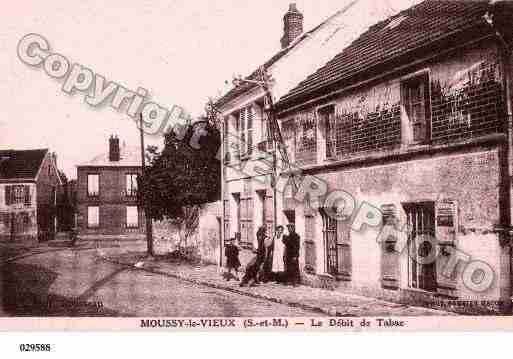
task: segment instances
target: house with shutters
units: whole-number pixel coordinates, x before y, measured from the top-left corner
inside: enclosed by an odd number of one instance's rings
[[[56,164],[56,155],[47,149],[37,149],[33,150],[0,150],[0,241],[41,241],[53,238],[58,227],[57,208],[59,194],[62,189],[62,180]]]
[[[272,172],[267,165],[259,169],[259,164],[265,158],[270,161],[269,155],[273,145],[269,140],[267,115],[268,101],[265,91],[255,82],[259,77],[260,69],[264,69],[270,78],[269,88],[273,101],[277,101],[295,87],[307,76],[322,66],[344,47],[349,45],[358,35],[375,22],[384,20],[415,1],[409,0],[386,2],[387,7],[375,1],[366,0],[362,1],[348,1],[340,10],[310,30],[304,31],[304,15],[295,4],[291,4],[283,16],[283,33],[275,39],[280,49],[256,70],[244,79],[240,85],[234,87],[217,100],[216,104],[223,120],[223,151],[225,155],[223,163],[222,180],[223,185],[222,202],[208,206],[217,208],[217,212],[210,211],[211,221],[208,220],[208,213],[203,213],[200,223],[202,233],[208,231],[213,235],[220,233],[224,239],[240,234],[242,246],[251,250],[256,244],[256,233],[259,226],[265,225],[269,234],[273,234],[276,223],[284,225],[295,220],[292,212],[283,211],[283,202],[277,198],[276,203],[272,185]],[[217,219],[211,213],[216,213]],[[223,226],[218,230],[217,225]]]
[[[111,136],[108,143],[108,151],[98,155],[91,160],[77,166],[76,198],[78,235],[82,237],[91,236],[116,236],[141,237],[145,232],[144,214],[137,202],[137,180],[141,172],[141,156],[140,147],[120,146],[119,137]]]
[[[507,1],[472,1],[426,0],[373,25],[348,45],[340,48],[338,54],[279,99],[275,106],[290,161],[300,171],[298,193],[311,193],[300,201],[288,191],[278,197],[278,209],[296,222],[296,228],[301,237],[300,263],[303,280],[308,283],[324,283],[336,289],[398,301],[451,299],[497,301],[498,305],[511,303],[512,159],[512,37],[513,6]],[[363,203],[379,212],[379,221],[368,226],[353,226]],[[333,191],[344,192],[343,201],[327,201]],[[316,191],[303,187],[311,185],[307,178],[315,178]],[[250,189],[241,190],[241,199],[247,198]]]

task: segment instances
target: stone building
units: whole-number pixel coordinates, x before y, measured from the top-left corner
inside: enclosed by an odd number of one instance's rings
[[[262,156],[266,157],[265,151],[273,146],[268,140],[265,91],[253,82],[242,82],[241,86],[235,87],[217,101],[217,105],[224,119],[224,149],[225,155],[223,171],[223,198],[222,203],[217,204],[218,210],[203,214],[200,222],[205,228],[209,222],[212,233],[222,216],[224,238],[232,237],[237,233],[241,233],[243,247],[250,248],[255,244],[257,227],[265,222],[271,234],[274,226],[274,208],[273,191],[270,185],[270,171],[260,169],[259,173],[254,173]],[[303,33],[303,14],[292,3],[283,18],[284,31],[281,41],[281,49],[261,66],[273,78],[269,89],[275,101],[285,95],[309,74],[322,66],[342,48],[348,45],[362,32],[374,22],[383,20],[397,12],[401,8],[381,7],[373,1],[352,2],[309,31]],[[258,79],[258,69],[246,78],[251,81]],[[360,15],[364,12],[368,13],[364,19]],[[398,2],[410,4],[412,0]],[[243,145],[238,145],[239,137]],[[281,207],[281,200],[276,204]],[[354,21],[355,17],[361,20]]]
[[[511,301],[511,255],[510,251],[511,207],[511,31],[512,9],[508,2],[428,0],[379,21],[340,46],[330,60],[303,76],[303,80],[281,93],[283,81],[272,88],[272,94],[277,100],[273,111],[278,118],[291,164],[297,191],[291,185],[289,168],[278,158],[279,176],[271,177],[269,147],[257,144],[265,139],[265,100],[259,90],[249,86],[232,90],[237,95],[221,101],[225,122],[225,152],[229,153],[224,165],[223,216],[225,238],[239,232],[244,242],[253,242],[257,226],[265,224],[272,228],[275,208],[278,224],[295,223],[302,240],[300,260],[304,282],[398,301],[442,298]],[[272,184],[278,190],[275,201]]]
[[[404,299],[410,297],[511,300],[511,260],[509,230],[511,226],[511,103],[511,30],[503,25],[512,22],[511,5],[504,3],[444,1],[428,0],[373,26],[319,70],[309,76],[279,101],[276,108],[285,138],[295,166],[301,169],[303,181],[296,197],[307,201],[284,201],[284,212],[293,211],[297,227],[303,240],[302,265],[307,280],[313,276],[328,281],[335,287],[392,299]],[[342,191],[339,202],[329,195],[334,191]],[[315,191],[305,188],[315,182]]]
[[[145,224],[143,210],[137,205],[137,179],[141,172],[141,155],[139,147],[120,146],[119,138],[111,136],[108,146],[108,151],[95,157],[90,161],[77,166],[76,198],[78,214],[77,218],[78,232],[79,236],[118,236],[139,237],[145,234]]]
[[[15,241],[41,241],[54,238],[59,223],[56,215],[57,201],[58,196],[61,191],[62,182],[56,164],[56,156],[47,149],[38,149],[34,150],[0,150],[0,240]]]

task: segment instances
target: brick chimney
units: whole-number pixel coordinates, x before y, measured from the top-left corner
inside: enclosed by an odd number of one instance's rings
[[[283,50],[290,45],[297,37],[303,33],[303,15],[297,8],[295,3],[291,3],[288,10],[283,19],[284,23],[284,33],[281,39],[281,44]]]
[[[109,161],[114,162],[116,162],[120,160],[120,153],[119,138],[116,136],[111,136],[109,140]]]

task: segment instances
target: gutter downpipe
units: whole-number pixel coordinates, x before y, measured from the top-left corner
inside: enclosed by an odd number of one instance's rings
[[[498,289],[501,291],[500,296],[501,301],[507,299],[509,305],[505,305],[503,309],[507,314],[511,314],[512,280],[512,270],[511,241],[513,233],[513,214],[511,181],[513,177],[513,170],[512,166],[513,154],[513,117],[512,80],[511,49],[493,20],[493,15],[487,12],[485,19],[494,31],[497,39],[500,44],[500,54],[503,73],[503,78],[506,108],[507,141],[505,154],[506,170],[504,184],[506,190],[505,194],[507,197],[507,212],[505,218],[505,223],[501,224],[506,226],[499,233],[499,238],[502,246],[508,250],[507,255],[507,263],[506,267],[509,271],[507,287],[507,292],[503,293],[502,286]],[[495,14],[493,3],[492,5],[492,14]]]

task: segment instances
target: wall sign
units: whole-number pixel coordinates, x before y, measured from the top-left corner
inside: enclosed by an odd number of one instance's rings
[[[458,215],[457,206],[457,202],[449,199],[445,199],[440,201],[436,202],[435,214],[436,218],[437,234],[437,239],[440,241],[454,241],[458,226]]]

